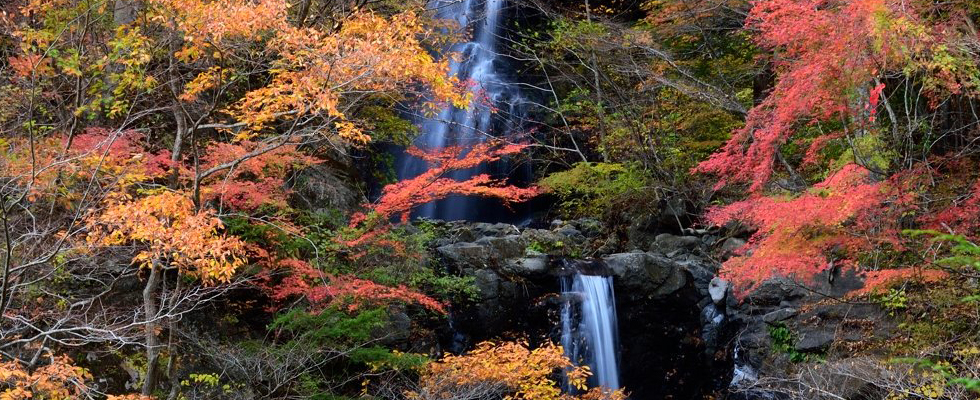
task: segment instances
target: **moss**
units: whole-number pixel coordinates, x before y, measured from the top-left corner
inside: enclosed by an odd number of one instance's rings
[[[579,162],[570,170],[554,173],[538,182],[546,190],[558,196],[561,201],[560,210],[564,217],[572,218],[601,216],[639,197],[643,197],[647,204],[657,201],[656,193],[650,189],[653,180],[649,173],[636,164],[599,163]]]
[[[783,324],[773,325],[768,326],[768,330],[773,350],[777,352],[788,355],[791,361],[795,363],[807,362],[821,359],[825,355],[822,353],[806,352],[802,352],[796,349],[796,344],[798,340],[797,334]]]

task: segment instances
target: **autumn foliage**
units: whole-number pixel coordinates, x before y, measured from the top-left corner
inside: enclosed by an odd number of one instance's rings
[[[22,400],[35,399],[68,400],[80,399],[93,395],[94,391],[89,385],[94,376],[87,369],[76,365],[71,358],[63,355],[52,355],[48,363],[37,368],[29,369],[15,361],[0,361],[0,400]],[[124,395],[108,395],[107,400],[152,400],[151,397],[132,394]]]
[[[52,362],[30,372],[16,361],[8,361],[0,362],[0,388],[4,388],[0,395],[0,399],[7,400],[22,400],[34,398],[44,398],[56,400],[66,400],[80,397],[87,389],[86,382],[93,377],[85,368],[74,366],[72,360],[64,356],[52,357]]]
[[[419,390],[408,394],[411,399],[430,400],[450,398],[475,398],[498,397],[516,400],[563,400],[567,399],[622,400],[626,397],[622,390],[613,391],[601,388],[587,389],[586,380],[591,374],[588,367],[576,366],[564,355],[562,347],[550,343],[533,350],[528,349],[527,344],[522,342],[483,342],[466,354],[458,356],[448,355],[437,362],[430,363],[423,374]],[[561,370],[570,385],[586,392],[579,396],[562,393],[559,382],[553,378]]]
[[[269,287],[268,291],[274,300],[283,301],[296,297],[305,298],[313,307],[313,311],[320,310],[328,306],[339,306],[353,312],[364,306],[376,306],[396,302],[419,305],[440,314],[446,314],[446,306],[441,302],[403,285],[392,287],[379,284],[372,281],[348,275],[332,275],[314,268],[305,261],[294,259],[280,260],[278,267],[288,274],[282,281]]]
[[[285,208],[288,192],[284,179],[292,173],[323,161],[302,152],[294,145],[284,145],[265,152],[259,152],[264,144],[250,141],[244,141],[236,143],[216,143],[206,148],[202,168],[206,170],[229,164],[235,164],[225,172],[213,174],[201,181],[201,200],[213,202],[217,208],[251,212],[262,206]],[[193,172],[185,168],[182,177],[188,181],[192,181]]]
[[[928,161],[913,163],[906,158],[904,171],[889,170],[894,149],[912,145],[913,136],[902,137],[898,134],[902,120],[889,103],[889,82],[914,81],[931,108],[955,95],[976,96],[979,82],[975,60],[964,50],[972,45],[968,17],[956,11],[937,15],[931,5],[887,0],[806,1],[768,0],[753,3],[747,25],[755,30],[754,41],[770,52],[775,83],[766,97],[748,112],[745,126],[735,131],[724,147],[695,169],[719,177],[716,189],[731,183],[747,183],[750,198],[710,210],[706,218],[709,223],[721,224],[738,219],[758,229],[740,254],[726,262],[723,273],[743,292],[774,276],[790,276],[809,283],[818,273],[836,268],[868,270],[868,290],[903,276],[936,279],[937,274],[910,267],[879,271],[877,266],[862,265],[859,258],[871,251],[903,251],[907,247],[901,232],[917,214],[928,211],[923,194],[935,185]],[[975,220],[973,199],[918,219],[923,226],[936,229],[935,218],[950,221],[955,213],[964,218],[951,226]],[[799,168],[825,171],[812,186],[807,187],[807,176],[795,168],[787,147],[800,148]],[[825,165],[820,158],[831,144],[849,149]],[[776,174],[782,181],[779,186],[770,184]]]
[[[450,174],[455,171],[464,171],[484,163],[489,163],[499,160],[505,156],[518,153],[524,149],[522,145],[485,142],[467,148],[454,146],[426,151],[416,148],[411,148],[406,151],[411,155],[420,158],[428,163],[429,169],[414,178],[405,179],[385,187],[379,199],[369,206],[371,212],[367,214],[361,213],[355,214],[351,219],[349,226],[363,231],[355,238],[343,241],[346,245],[355,246],[373,239],[387,230],[387,225],[394,219],[402,223],[407,222],[413,209],[421,205],[443,199],[452,195],[477,196],[499,199],[507,203],[522,202],[534,197],[540,192],[537,187],[521,188],[507,184],[502,180],[496,179],[487,174],[480,174],[461,180],[451,179]]]
[[[106,210],[92,217],[88,222],[91,231],[87,239],[91,244],[105,246],[133,245],[140,249],[132,261],[146,268],[158,263],[179,269],[181,273],[195,277],[206,283],[228,282],[236,270],[246,263],[244,244],[239,239],[221,234],[222,222],[209,211],[198,211],[186,195],[168,191],[138,199],[125,195],[116,195],[108,204]]]
[[[521,145],[486,142],[469,147],[449,147],[426,151],[416,148],[407,149],[408,154],[422,159],[428,163],[429,169],[416,177],[403,180],[385,187],[381,196],[371,207],[372,215],[359,214],[352,217],[351,226],[356,226],[367,221],[369,217],[383,222],[395,217],[402,222],[406,222],[415,207],[454,195],[480,196],[500,199],[509,202],[523,202],[537,195],[538,188],[520,188],[506,185],[502,180],[495,179],[486,174],[476,175],[460,181],[447,176],[452,172],[464,170],[499,160],[503,157],[521,152],[525,147]]]
[[[715,174],[720,177],[719,186],[729,183],[749,183],[752,191],[758,192],[767,184],[775,168],[776,152],[800,132],[802,125],[823,122],[843,121],[852,133],[867,129],[866,122],[874,122],[883,86],[876,82],[891,68],[905,68],[909,74],[918,74],[933,100],[951,93],[975,92],[980,89],[976,65],[964,66],[959,63],[970,63],[969,55],[960,53],[959,43],[970,40],[966,33],[955,28],[962,20],[953,14],[943,21],[927,21],[924,16],[931,11],[925,6],[890,0],[855,0],[837,1],[815,0],[767,0],[754,3],[747,24],[759,32],[754,38],[760,45],[773,51],[776,84],[764,101],[749,112],[745,126],[735,131],[723,149],[698,166],[698,172]],[[827,132],[823,135],[841,135],[836,132]]]
[[[783,199],[759,196],[711,210],[707,216],[709,223],[722,224],[735,220],[743,221],[760,228],[750,241],[751,253],[737,256],[725,262],[724,276],[734,282],[742,290],[748,289],[773,276],[795,276],[803,280],[808,280],[828,267],[827,256],[833,251],[855,250],[862,245],[860,238],[848,234],[845,224],[860,214],[880,206],[885,197],[884,188],[869,181],[868,170],[852,163],[800,197]]]

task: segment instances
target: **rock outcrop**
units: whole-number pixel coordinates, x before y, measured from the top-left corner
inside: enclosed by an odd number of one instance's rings
[[[472,304],[457,307],[452,314],[452,330],[444,334],[446,346],[464,348],[483,340],[506,338],[527,338],[533,341],[557,340],[560,334],[561,279],[577,272],[614,277],[621,343],[622,380],[636,398],[661,398],[669,394],[677,398],[694,398],[728,384],[732,367],[729,344],[735,332],[731,319],[730,298],[727,286],[712,285],[718,265],[705,257],[709,246],[698,234],[677,235],[667,234],[651,235],[646,251],[639,248],[630,252],[614,252],[624,247],[609,244],[614,241],[602,224],[594,220],[553,221],[548,228],[520,228],[506,224],[432,222],[447,234],[438,240],[434,250],[447,270],[474,278],[478,296]]]

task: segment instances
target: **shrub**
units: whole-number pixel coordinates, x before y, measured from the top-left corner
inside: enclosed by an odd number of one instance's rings
[[[558,197],[561,201],[560,212],[564,217],[570,218],[603,216],[626,207],[630,207],[637,203],[636,199],[643,199],[642,204],[656,203],[658,198],[652,186],[653,180],[648,171],[635,164],[601,163],[579,162],[568,170],[554,173],[542,179],[539,183],[542,188]]]

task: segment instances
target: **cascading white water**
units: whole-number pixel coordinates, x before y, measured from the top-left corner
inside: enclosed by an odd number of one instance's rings
[[[435,0],[430,3],[437,11],[437,18],[455,20],[459,25],[473,30],[472,41],[454,45],[448,50],[461,55],[458,61],[451,61],[449,74],[469,84],[475,100],[471,107],[461,109],[447,104],[435,118],[422,120],[420,124],[421,134],[415,141],[415,145],[424,149],[433,149],[459,145],[466,146],[484,142],[493,134],[494,116],[500,108],[511,114],[517,114],[522,102],[518,90],[503,78],[500,69],[502,63],[498,61],[497,42],[502,14],[506,0]],[[450,198],[442,201],[430,203],[418,210],[417,216],[452,220],[469,218],[475,212],[476,204],[465,198]],[[411,178],[425,171],[427,167],[422,160],[410,157],[402,157],[397,168],[398,179]],[[449,178],[461,180],[477,174],[486,173],[485,168],[454,172]]]
[[[573,278],[562,281],[562,289],[566,296],[577,299],[565,301],[562,312],[562,336],[561,341],[568,357],[578,365],[588,364],[593,374],[590,384],[610,389],[619,389],[618,350],[618,337],[616,311],[612,277],[576,274]],[[580,307],[576,324],[576,307]]]

